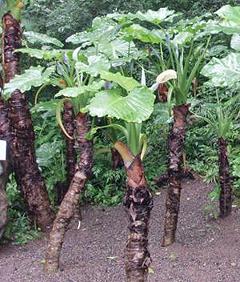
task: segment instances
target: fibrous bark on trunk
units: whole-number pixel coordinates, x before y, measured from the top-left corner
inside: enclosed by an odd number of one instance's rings
[[[51,223],[53,218],[53,214],[51,210],[49,201],[45,185],[40,173],[36,160],[34,144],[34,131],[30,113],[25,95],[18,90],[15,90],[12,94],[9,100],[9,116],[11,137],[10,148],[13,169],[16,175],[16,180],[22,191],[25,200],[28,206],[30,215],[43,230],[46,230]],[[10,13],[6,13],[3,17],[3,58],[4,80],[6,83],[15,76],[19,71],[19,53],[14,51],[21,46],[21,36],[22,34],[20,24]]]
[[[123,158],[127,176],[127,191],[124,200],[124,205],[128,214],[129,224],[128,229],[129,227],[130,235],[129,233],[125,253],[125,264],[127,279],[128,282],[142,282],[147,281],[148,269],[151,262],[150,254],[148,250],[148,236],[150,213],[153,206],[153,201],[152,196],[148,188],[147,182],[144,175],[144,171],[140,156],[132,157],[130,161]],[[115,145],[115,148],[119,150],[120,154],[123,156],[121,152],[122,148],[125,146],[125,152],[129,149],[124,144],[118,141]],[[128,154],[131,155],[130,150]]]
[[[176,233],[178,217],[180,204],[181,184],[182,167],[183,151],[184,142],[185,136],[186,118],[189,111],[189,105],[183,105],[175,106],[173,109],[173,115],[174,119],[168,142],[169,150],[169,166],[168,170],[169,178],[169,184],[166,202],[165,224],[164,227],[164,235],[163,239],[162,246],[166,246],[170,245],[175,242],[175,233]]]
[[[77,162],[75,173],[69,188],[61,204],[52,228],[48,245],[47,250],[45,268],[46,272],[56,272],[59,267],[59,262],[60,254],[64,238],[65,233],[68,226],[72,217],[74,216],[75,210],[79,200],[80,193],[84,187],[86,182],[91,175],[92,167],[92,142],[85,138],[86,133],[90,130],[90,124],[88,118],[86,114],[79,113],[76,117],[76,132],[75,136],[76,140],[76,144],[80,151],[80,158],[78,164]]]
[[[227,142],[224,138],[219,138],[218,140],[219,154],[219,169],[220,189],[220,197],[219,201],[220,209],[220,217],[224,218],[230,214],[231,214],[232,208],[232,187],[231,183],[230,170],[228,158],[227,147]]]

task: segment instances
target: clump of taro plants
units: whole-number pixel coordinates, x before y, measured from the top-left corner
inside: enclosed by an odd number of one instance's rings
[[[90,178],[92,170],[92,156],[93,152],[92,141],[87,139],[86,136],[91,126],[88,114],[82,111],[82,108],[88,104],[90,98],[94,96],[96,92],[100,90],[104,86],[104,82],[98,78],[98,73],[97,69],[98,63],[100,64],[102,69],[108,70],[111,66],[105,58],[105,60],[101,57],[95,57],[94,64],[89,57],[84,69],[82,61],[73,61],[70,55],[67,60],[68,68],[64,70],[64,75],[66,86],[55,95],[57,97],[68,97],[60,101],[57,111],[57,119],[63,130],[69,139],[74,139],[75,147],[79,154],[79,159],[76,164],[74,173],[69,188],[60,205],[50,236],[46,256],[45,270],[49,272],[54,272],[58,270],[59,266],[59,260],[65,233],[69,223],[73,216],[75,215],[78,204],[80,193],[83,189],[87,180]],[[62,123],[60,116],[61,105],[70,101],[73,106],[75,114],[75,128],[73,136],[69,136],[69,131],[67,132]],[[64,66],[62,63],[57,68]],[[66,112],[66,105],[64,110]]]
[[[53,216],[45,185],[36,161],[34,142],[34,133],[33,126],[26,96],[16,87],[11,89],[10,97],[6,103],[1,100],[1,126],[1,138],[7,141],[10,148],[11,167],[16,175],[16,180],[22,192],[27,205],[29,214],[33,220],[35,220],[38,226],[46,230],[52,222]],[[24,1],[16,0],[5,1],[7,12],[3,15],[2,22],[2,56],[3,78],[4,85],[11,80],[20,72],[20,55],[15,50],[20,48],[22,43],[22,31],[20,22],[22,9],[24,8]]]
[[[228,155],[229,155],[228,148],[228,138],[230,133],[233,128],[233,123],[237,120],[238,116],[239,110],[233,103],[236,103],[239,98],[238,96],[235,97],[226,102],[220,102],[217,96],[218,100],[216,104],[206,104],[205,106],[204,115],[200,117],[208,123],[208,124],[217,136],[218,140],[218,156],[219,174],[220,194],[219,199],[220,217],[224,218],[225,217],[231,214],[232,208],[232,180],[230,170],[229,160]]]
[[[37,96],[42,89],[50,84],[61,89],[54,95],[57,97],[65,97],[59,100],[56,112],[56,118],[64,133],[76,150],[79,155],[78,161],[74,166],[74,172],[69,172],[71,179],[69,187],[62,200],[51,230],[47,251],[45,267],[46,271],[53,272],[58,270],[61,248],[64,238],[65,232],[71,219],[76,213],[80,194],[91,174],[92,162],[92,142],[86,139],[85,136],[90,129],[90,123],[88,115],[82,112],[81,108],[86,106],[91,97],[104,86],[104,81],[98,78],[98,68],[100,65],[102,70],[107,70],[111,67],[108,61],[100,56],[95,56],[93,61],[90,60],[94,57],[88,57],[84,69],[82,68],[83,63],[77,59],[73,61],[73,52],[60,50],[47,50],[47,54],[51,57],[57,59],[52,66],[48,67],[41,66],[35,67],[31,67],[20,76],[13,80],[7,86],[7,90],[15,85],[14,84],[18,83],[20,90],[27,86],[29,90],[33,86],[40,86]],[[34,56],[45,54],[42,50],[28,48],[19,51],[34,54]],[[67,153],[72,153],[73,148],[68,147]],[[72,120],[74,117],[74,124],[70,124],[68,119]],[[63,114],[64,120],[62,122],[61,113],[63,107]],[[27,85],[24,82],[28,81]]]
[[[112,122],[106,126],[94,128],[93,132],[101,128],[119,130],[122,134],[125,141],[119,141],[121,140],[112,138],[113,146],[119,153],[123,160],[127,176],[127,190],[124,199],[124,205],[128,214],[129,224],[129,232],[125,253],[125,264],[127,281],[146,281],[148,270],[151,260],[148,248],[148,229],[150,214],[153,205],[152,198],[144,173],[143,165],[142,161],[146,150],[146,137],[142,132],[142,122],[148,119],[153,110],[153,106],[155,98],[151,90],[130,77],[124,77],[119,73],[101,72],[101,78],[112,82],[114,86],[109,90],[105,90],[97,93],[86,108],[92,116],[111,118]]]
[[[162,72],[158,77],[156,83],[156,88],[159,84],[166,83],[169,89],[168,99],[173,102],[172,115],[173,113],[173,120],[168,139],[168,180],[169,184],[166,202],[166,211],[165,218],[164,233],[162,245],[165,246],[171,245],[175,240],[180,203],[181,185],[181,180],[183,173],[183,151],[187,121],[187,117],[189,113],[190,104],[188,102],[189,95],[191,92],[192,83],[198,72],[204,58],[206,50],[203,45],[198,46],[193,40],[189,46],[185,40],[177,43],[176,38],[171,41],[167,39],[166,43],[167,53],[170,59],[169,60],[165,59],[163,53],[160,57],[160,65],[164,68],[169,67],[173,68]],[[192,39],[193,35],[189,35]]]
[[[164,235],[162,245],[167,246],[174,242],[177,225],[180,203],[181,183],[181,179],[183,172],[182,166],[183,160],[183,150],[186,126],[186,122],[190,106],[188,99],[192,86],[201,67],[205,53],[205,47],[198,39],[202,36],[206,23],[203,16],[186,22],[179,20],[174,23],[179,14],[166,8],[162,8],[157,11],[149,11],[145,13],[139,12],[135,14],[118,15],[114,14],[111,16],[123,26],[122,32],[127,38],[145,45],[149,52],[146,58],[151,65],[155,73],[161,73],[155,85],[156,90],[165,86],[162,90],[169,91],[164,101],[168,100],[167,107],[172,106],[173,120],[169,135],[168,142],[169,157],[168,158],[168,179],[169,185],[166,203],[166,209]],[[153,74],[152,70],[148,73]],[[175,71],[175,76],[172,75]]]
[[[204,58],[205,53],[205,49],[201,46],[194,50],[194,43],[188,48],[181,45],[173,44],[169,42],[168,50],[171,58],[171,64],[176,70],[176,78],[171,82],[166,78],[164,74],[168,75],[168,71],[163,72],[158,78],[156,82],[168,81],[171,98],[175,102],[172,110],[173,114],[173,120],[168,139],[168,178],[169,184],[166,202],[166,211],[165,218],[164,233],[162,245],[165,246],[171,245],[175,240],[180,203],[181,185],[181,180],[183,173],[183,149],[186,132],[187,117],[189,113],[190,104],[187,102],[192,85],[192,82],[196,75]],[[175,77],[172,76],[171,79]]]
[[[240,6],[235,6],[225,5],[216,12],[219,18],[217,20],[209,22],[209,30],[213,33],[218,33],[222,32],[228,35],[232,35],[230,44],[231,52],[225,57],[220,59],[215,57],[202,69],[201,73],[205,76],[209,78],[208,84],[214,87],[220,87],[222,88],[227,87],[230,89],[239,89],[240,83],[240,77],[239,73],[240,63],[240,46],[239,42],[240,20]],[[218,103],[215,110],[207,120],[214,129],[218,136],[219,156],[219,179],[221,191],[220,194],[220,216],[225,217],[231,213],[232,203],[232,191],[227,148],[227,137],[231,129],[231,125],[238,116],[237,112],[234,109],[234,104],[238,97],[233,97],[228,103],[224,104]]]

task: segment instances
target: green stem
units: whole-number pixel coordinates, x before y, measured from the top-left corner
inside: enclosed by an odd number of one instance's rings
[[[135,156],[139,154],[141,149],[140,139],[141,131],[142,124],[134,123],[126,123],[126,127],[128,132],[128,140],[127,138],[128,147],[129,147],[131,151]]]

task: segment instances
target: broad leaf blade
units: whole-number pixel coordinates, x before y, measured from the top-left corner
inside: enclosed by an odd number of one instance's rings
[[[98,76],[102,71],[106,71],[110,69],[111,66],[107,58],[103,56],[99,55],[97,56],[93,55],[95,56],[89,56],[88,59],[88,64],[86,64],[82,62],[77,62],[76,65],[76,69],[80,70],[78,71],[81,72],[85,72],[91,75],[92,76]]]
[[[24,35],[27,39],[27,41],[33,44],[34,44],[38,43],[42,45],[46,45],[51,44],[61,48],[65,45],[62,42],[57,39],[53,37],[48,36],[48,35],[36,32],[30,31],[26,32],[25,30]]]
[[[239,34],[235,34],[232,36],[231,43],[231,48],[235,49],[236,51],[240,52],[240,36]]]
[[[210,79],[209,83],[213,84],[214,86],[221,87],[233,87],[240,84],[240,53],[230,53],[229,55],[222,59],[213,58],[207,65],[205,65],[201,72],[201,74],[209,78]]]
[[[49,77],[54,70],[54,68],[49,68],[47,69],[45,75],[43,71],[45,69],[44,68],[40,66],[36,67],[31,67],[24,72],[24,73],[20,75],[16,75],[10,82],[5,85],[4,90],[4,95],[7,97],[15,90],[17,89],[23,92],[30,90],[33,87],[38,87],[47,82]]]
[[[222,7],[217,11],[216,12],[217,15],[225,20],[234,22],[235,23],[240,25],[240,6],[234,6],[226,5]]]
[[[103,91],[97,94],[91,101],[87,108],[89,111],[90,115],[95,116],[101,117],[106,116],[123,120],[127,122],[133,122],[140,123],[145,120],[148,119],[152,112],[154,103],[155,97],[151,91],[146,87],[139,87],[131,91],[128,96],[124,97],[119,94],[116,90]]]
[[[60,59],[61,59],[64,53],[69,51],[67,50],[54,50],[56,49],[51,50],[47,50],[31,48],[19,48],[21,49],[17,49],[16,52],[21,52],[21,53],[29,55],[31,57],[39,59],[43,59],[48,61],[55,59],[59,60]]]
[[[124,28],[123,32],[125,33],[128,38],[132,39],[136,39],[141,41],[145,43],[149,43],[156,44],[163,42],[163,41],[165,38],[165,37],[164,33],[158,30],[150,30],[143,27],[137,24],[134,24],[130,26],[125,28]]]
[[[140,11],[136,13],[136,17],[140,20],[143,21],[147,21],[153,23],[158,24],[164,21],[172,20],[172,16],[174,15],[175,11],[171,10],[170,10],[167,8],[161,8],[157,11],[149,10],[145,13],[140,12]]]
[[[140,83],[136,81],[136,80],[131,77],[127,77],[123,76],[119,73],[103,72],[101,72],[101,78],[108,81],[114,82],[120,85],[120,86],[128,91],[130,91],[139,86],[140,86]]]
[[[104,86],[105,82],[104,81],[101,81],[97,82],[93,82],[92,84],[84,86],[76,87],[68,87],[59,91],[55,96],[56,97],[64,96],[65,97],[72,97],[70,98],[76,97],[80,95],[88,92],[92,92],[94,93],[100,90]]]

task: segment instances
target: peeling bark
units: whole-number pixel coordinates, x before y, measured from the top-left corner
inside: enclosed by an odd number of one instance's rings
[[[220,197],[219,201],[220,209],[220,217],[224,218],[225,217],[231,214],[232,208],[232,187],[231,183],[230,170],[228,158],[227,147],[227,142],[224,138],[219,138],[218,140],[219,154],[219,169],[220,189]]]
[[[50,204],[45,185],[40,173],[36,160],[34,144],[34,132],[30,113],[25,95],[18,90],[15,90],[12,94],[9,100],[9,116],[11,137],[10,148],[13,168],[16,175],[16,179],[19,186],[27,203],[30,215],[43,230],[46,230],[51,223],[53,218],[53,213],[50,208]],[[4,82],[7,82],[19,73],[19,53],[14,52],[17,48],[21,47],[21,37],[22,33],[19,20],[18,22],[10,13],[6,13],[3,17],[3,56]]]
[[[178,217],[180,204],[181,186],[182,165],[183,155],[183,150],[185,135],[186,119],[189,112],[189,105],[182,105],[173,107],[173,112],[174,120],[172,129],[170,132],[169,141],[169,166],[168,170],[169,180],[169,184],[166,202],[166,209],[164,231],[164,235],[163,239],[162,246],[166,246],[170,245],[175,242],[175,233],[176,233]]]
[[[59,264],[60,254],[62,246],[64,240],[64,236],[71,219],[74,216],[75,210],[79,200],[80,193],[83,189],[87,180],[88,180],[91,175],[92,167],[92,154],[93,150],[91,141],[85,139],[86,134],[90,128],[90,124],[88,118],[86,114],[79,113],[76,118],[76,144],[80,151],[80,158],[78,164],[77,162],[75,173],[69,188],[61,204],[52,228],[48,245],[47,250],[46,256],[45,271],[50,272],[55,272],[59,269]]]
[[[148,236],[150,215],[153,205],[153,201],[152,196],[148,188],[147,182],[144,175],[144,171],[140,156],[133,157],[126,145],[118,141],[114,147],[123,147],[125,152],[119,151],[123,158],[127,176],[127,190],[124,199],[124,205],[128,214],[129,224],[128,228],[131,234],[129,234],[125,251],[125,264],[127,280],[129,282],[147,282],[148,268],[151,262],[150,254],[148,250]],[[126,152],[127,154],[127,158],[123,157]]]

